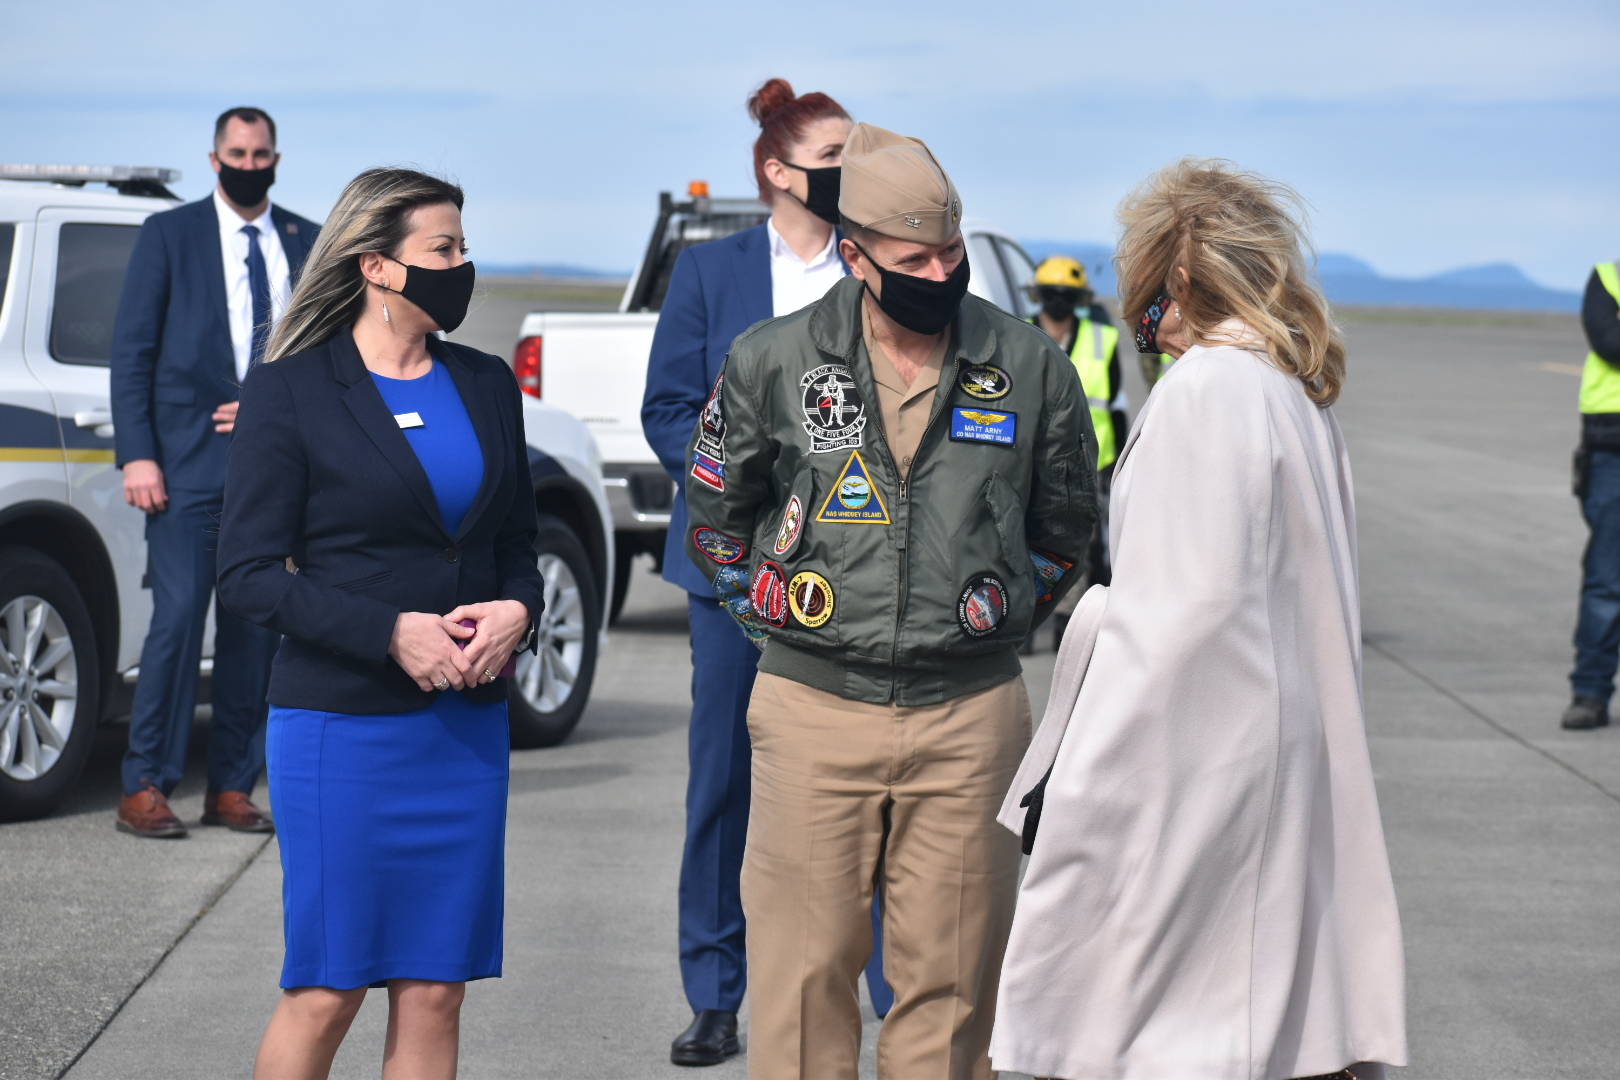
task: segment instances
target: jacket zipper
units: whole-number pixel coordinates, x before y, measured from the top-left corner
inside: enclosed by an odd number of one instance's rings
[[[891,649],[891,672],[898,672],[898,644],[909,592],[908,558],[910,519],[908,506],[909,492],[909,474],[902,473],[887,441],[887,432],[881,432],[880,439],[883,450],[898,479],[898,504],[904,516],[904,525],[900,532],[897,548],[900,554],[899,559],[896,618]],[[952,391],[946,391],[946,408],[934,411],[919,438],[917,452],[913,455],[912,468],[917,465],[928,436],[938,419],[948,407]],[[953,361],[950,371],[951,387],[956,384],[960,360],[959,354]],[[892,673],[890,699],[898,704],[898,676]],[[946,375],[942,366],[941,375]]]

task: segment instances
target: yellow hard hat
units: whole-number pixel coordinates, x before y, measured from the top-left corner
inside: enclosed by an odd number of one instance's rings
[[[1034,284],[1038,286],[1052,286],[1084,289],[1089,287],[1088,277],[1082,264],[1073,258],[1066,256],[1054,255],[1043,260],[1036,269]]]

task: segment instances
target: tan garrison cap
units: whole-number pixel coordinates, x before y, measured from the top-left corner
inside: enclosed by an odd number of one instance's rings
[[[961,202],[952,182],[924,143],[863,122],[855,124],[843,147],[839,213],[856,224],[888,236],[935,245],[947,243],[958,231],[961,219]]]

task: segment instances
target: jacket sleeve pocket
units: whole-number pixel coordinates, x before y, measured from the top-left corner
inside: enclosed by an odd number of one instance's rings
[[[1025,509],[1009,482],[998,472],[994,472],[986,483],[985,498],[991,512],[1004,559],[1012,572],[1019,575],[1027,574],[1031,568],[1024,524]]]
[[[780,560],[791,559],[801,546],[808,519],[815,509],[813,502],[816,491],[815,469],[806,463],[800,469],[779,512],[762,518],[756,539],[756,551],[770,553],[770,557]]]

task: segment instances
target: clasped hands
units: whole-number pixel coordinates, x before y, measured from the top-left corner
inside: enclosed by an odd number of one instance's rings
[[[529,625],[531,618],[525,605],[516,600],[501,600],[463,605],[443,616],[422,612],[403,612],[397,617],[388,653],[424,692],[466,688],[492,682],[511,657]],[[462,619],[476,623],[471,627],[460,626]]]

